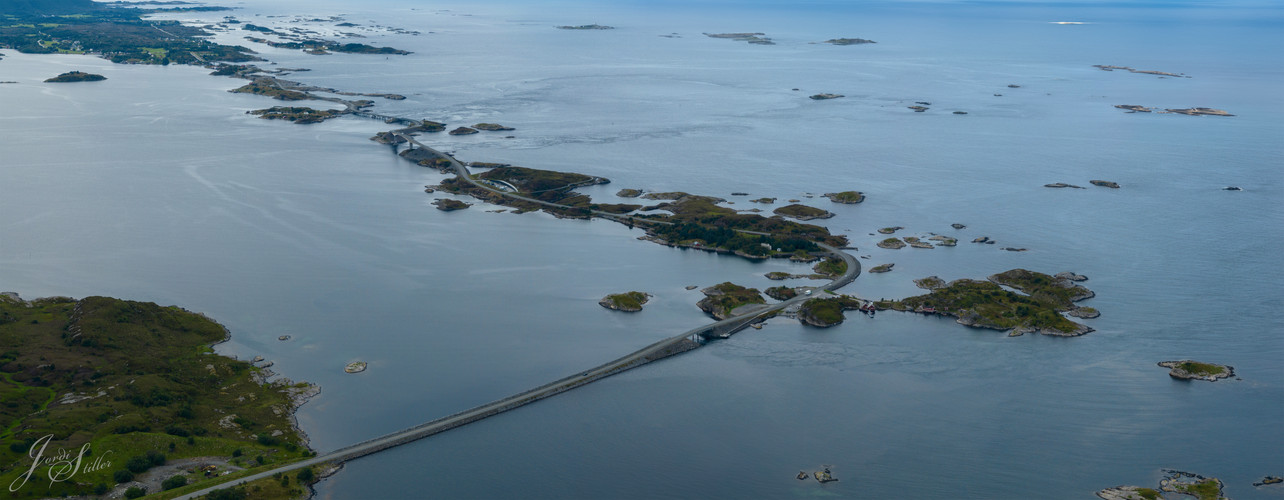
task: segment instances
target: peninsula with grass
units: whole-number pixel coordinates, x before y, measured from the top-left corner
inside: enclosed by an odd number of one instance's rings
[[[264,366],[215,354],[211,346],[229,338],[227,329],[205,316],[176,307],[102,297],[23,299],[13,292],[0,295],[0,422],[5,422],[0,439],[8,445],[0,449],[0,481],[21,497],[108,496],[112,498],[182,488],[189,484],[206,486],[314,455],[292,418],[295,409],[319,390],[315,386],[282,378],[267,382],[272,373]],[[61,449],[82,456],[79,469],[64,472],[63,480],[50,482],[46,462],[32,469],[32,452],[43,449],[47,459]],[[302,494],[318,474],[309,468],[302,483],[274,481],[266,498],[291,498]]]

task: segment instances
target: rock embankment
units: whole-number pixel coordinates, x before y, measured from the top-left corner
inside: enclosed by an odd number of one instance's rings
[[[1161,361],[1158,366],[1170,368],[1169,375],[1174,378],[1185,380],[1197,380],[1214,381],[1235,376],[1232,366],[1198,362],[1193,360]]]

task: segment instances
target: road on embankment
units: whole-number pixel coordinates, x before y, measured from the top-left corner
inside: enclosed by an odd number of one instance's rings
[[[326,454],[274,468],[177,497],[181,499],[194,499],[218,489],[227,488],[309,466],[331,462],[339,463],[375,453],[471,423],[587,384],[647,363],[696,348],[702,335],[722,328],[731,331],[745,327],[750,323],[812,298],[811,294],[801,294],[795,297],[746,314],[704,325],[654,343],[622,357],[535,388],[467,410],[333,451]],[[861,269],[858,261],[852,256],[833,246],[818,243],[823,249],[847,262],[846,272],[826,285],[806,289],[832,291],[849,283],[859,275]],[[449,160],[459,177],[481,188],[513,198],[561,208],[567,207],[496,190],[473,180],[464,165],[453,158],[421,144],[406,136],[402,137]],[[619,216],[602,212],[613,219]]]

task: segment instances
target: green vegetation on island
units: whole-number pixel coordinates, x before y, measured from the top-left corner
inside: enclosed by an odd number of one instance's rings
[[[642,195],[642,191],[637,189],[622,189],[616,193],[616,196],[624,198],[635,198]]]
[[[701,290],[707,296],[698,302],[697,306],[703,311],[720,320],[729,318],[737,308],[751,304],[766,304],[765,300],[757,289],[748,288],[728,282],[719,284]]]
[[[45,80],[43,82],[50,83],[82,82],[107,80],[105,76],[77,71],[70,71]]]
[[[860,38],[838,38],[827,40],[822,43],[827,43],[840,46],[847,45],[872,44],[877,43],[876,41]]]
[[[1020,269],[1016,269],[991,276],[989,281],[962,279],[954,281],[944,287],[933,289],[930,293],[899,300],[886,300],[876,303],[879,308],[950,316],[957,318],[957,322],[969,326],[1009,331],[1012,337],[1028,332],[1034,332],[1057,336],[1075,336],[1090,332],[1091,328],[1069,320],[1060,313],[1077,307],[1072,302],[1092,296],[1092,292],[1069,281],[1044,274]],[[1023,294],[1004,289],[1001,284],[1021,290]]]
[[[211,345],[227,339],[227,330],[207,317],[175,307],[98,297],[77,300],[59,297],[23,301],[14,294],[0,294],[0,423],[0,440],[9,445],[0,449],[0,480],[17,494],[42,498],[81,495],[103,495],[114,488],[118,495],[148,479],[152,468],[196,456],[224,471],[287,463],[313,455],[291,421],[294,409],[316,391],[315,385],[292,383],[287,378],[264,384],[268,370],[212,353]],[[62,448],[74,456],[84,450],[79,466],[61,481],[48,482],[48,461],[33,469],[32,453],[43,449],[46,461]],[[198,472],[182,474],[191,489],[208,486],[220,480]],[[160,477],[151,491],[161,490]]]
[[[865,304],[859,299],[845,295],[822,298],[813,298],[803,302],[797,314],[799,321],[807,325],[824,328],[831,327],[843,322],[845,318],[843,312],[847,310],[857,310]]]
[[[794,218],[800,220],[806,220],[830,218],[836,214],[820,209],[800,204],[793,204],[777,208],[772,212],[777,215]]]
[[[1158,489],[1135,486],[1118,486],[1097,491],[1096,496],[1105,500],[1160,500],[1167,498],[1164,493],[1174,493],[1183,497],[1189,496],[1199,500],[1225,500],[1222,481],[1216,478],[1208,478],[1199,474],[1167,469],[1162,471],[1163,475]]]
[[[823,195],[825,197],[836,203],[847,204],[854,204],[863,202],[865,197],[864,197],[863,193],[856,191],[842,191],[844,192],[831,193],[827,193]]]
[[[785,286],[776,286],[774,287],[770,287],[764,290],[765,294],[773,299],[781,301],[787,300],[797,296],[797,292],[794,288]]]
[[[294,107],[276,106],[271,108],[248,111],[249,114],[258,116],[263,119],[281,119],[301,124],[318,123],[330,118],[336,117],[342,115],[342,112],[334,110],[319,110],[307,107]]]
[[[1169,368],[1171,377],[1186,380],[1199,380],[1214,381],[1235,376],[1233,367],[1226,365],[1207,363],[1190,360],[1181,360],[1177,361],[1166,361],[1158,363],[1158,366]]]
[[[831,278],[840,276],[847,272],[847,265],[846,261],[840,258],[832,257],[828,257],[815,265],[813,269],[816,273],[822,276]]]
[[[475,129],[461,126],[447,133],[452,136],[476,134],[480,132]]]
[[[887,238],[877,243],[876,246],[886,249],[892,249],[894,250],[904,248],[906,245],[906,243],[897,238]]]
[[[623,293],[607,295],[598,302],[601,306],[609,309],[627,312],[634,312],[641,311],[644,305],[649,301],[650,295],[643,292],[633,291]]]

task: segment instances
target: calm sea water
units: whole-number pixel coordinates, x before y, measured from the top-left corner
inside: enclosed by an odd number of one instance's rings
[[[1284,474],[1284,328],[1279,247],[1284,246],[1284,114],[1281,12],[1272,6],[950,4],[708,3],[475,4],[250,2],[230,14],[254,24],[332,32],[333,24],[295,21],[341,14],[368,43],[412,50],[411,56],[309,55],[252,45],[280,67],[312,68],[290,78],[344,90],[405,93],[406,101],[379,101],[380,112],[466,124],[489,121],[518,127],[515,133],[429,138],[462,158],[603,175],[614,183],[585,190],[603,201],[624,187],[714,194],[751,206],[730,192],[799,200],[839,213],[825,225],[849,236],[867,265],[895,262],[893,273],[863,275],[845,291],[870,298],[915,295],[914,277],[977,278],[1015,267],[1088,274],[1097,331],[1080,338],[1009,337],[930,318],[885,314],[818,331],[782,318],[699,350],[485,421],[352,463],[317,488],[323,498],[793,498],[1088,498],[1103,486],[1156,483],[1163,467],[1222,477],[1232,498],[1279,498],[1283,490],[1250,486],[1263,476]],[[707,321],[684,286],[730,281],[765,288],[767,271],[805,272],[803,266],[722,258],[635,241],[639,232],[601,221],[566,221],[539,214],[435,211],[421,186],[443,179],[366,140],[384,124],[351,118],[302,127],[243,115],[272,101],[224,92],[242,83],[188,67],[129,67],[85,56],[30,56],[4,51],[0,88],[0,288],[35,295],[107,295],[174,304],[211,314],[233,331],[222,353],[270,358],[285,376],[319,383],[324,391],[298,414],[316,449],[324,451],[474,406],[579,370]],[[1173,382],[1155,362],[1184,357],[1234,365],[1242,380],[1210,384]],[[874,229],[891,225],[960,237],[958,248],[889,251],[875,248]],[[640,315],[615,314],[595,304],[604,293],[641,289],[657,296]],[[1113,104],[1227,109],[1234,118],[1121,113]],[[40,80],[73,69],[105,74],[106,82],[56,86]],[[779,44],[759,47],[700,33],[763,31]],[[805,196],[851,188],[867,193],[867,202],[848,206]],[[1183,79],[1096,70],[1094,63],[1185,73]],[[842,481],[822,486],[792,476],[828,464]],[[1051,190],[1042,183],[1118,181],[1122,189]],[[870,38],[879,44],[843,47],[811,43],[838,37]],[[611,31],[562,31],[553,25],[596,23],[617,26]],[[359,358],[371,364],[359,377],[342,374],[342,364]],[[173,16],[213,23],[228,12]],[[848,96],[818,103],[805,97],[822,91]],[[926,114],[905,109],[917,100],[933,103]],[[982,234],[1000,241],[994,246],[965,243]],[[388,26],[421,31],[419,36],[389,33]],[[234,31],[217,39],[248,44]]]

